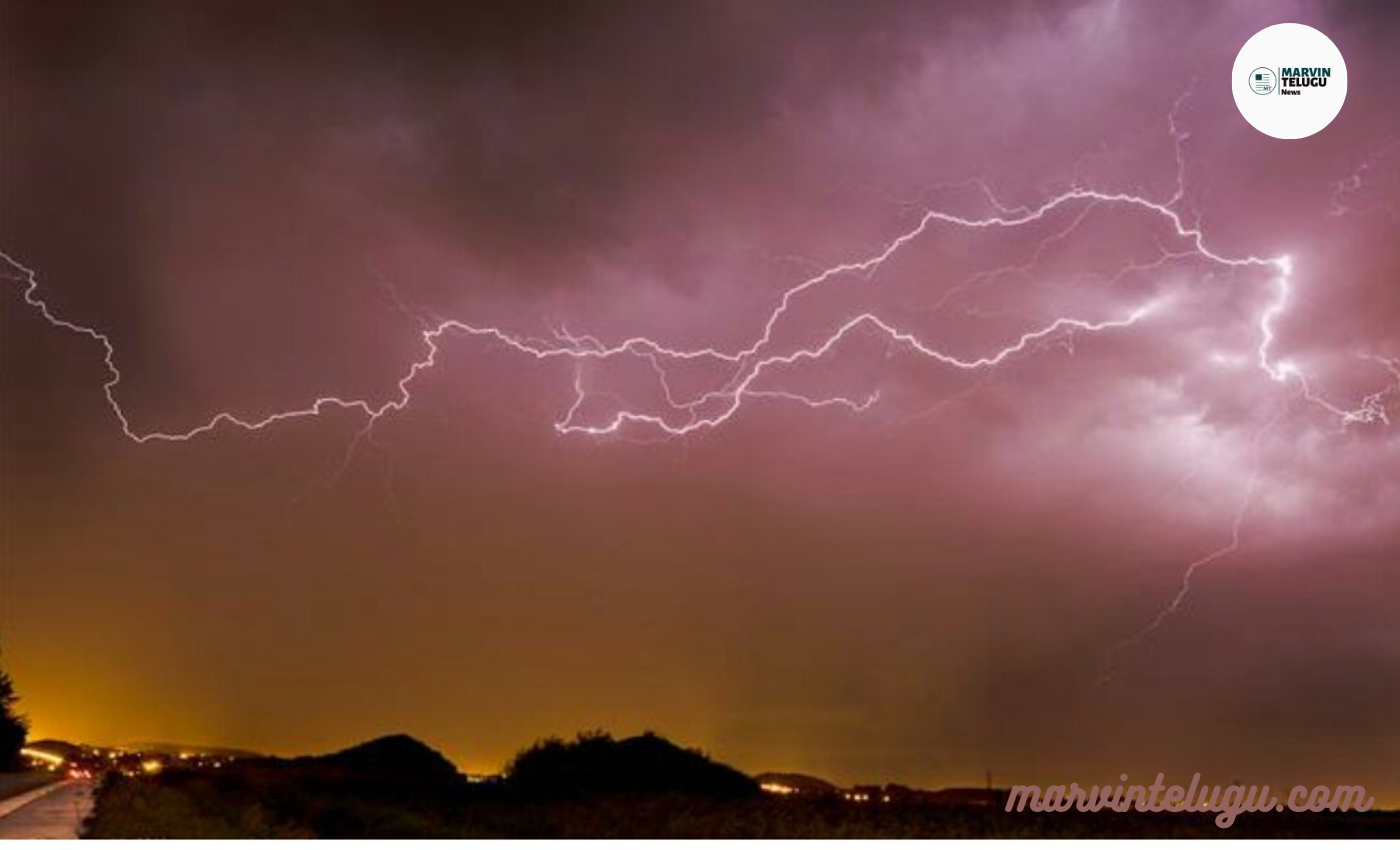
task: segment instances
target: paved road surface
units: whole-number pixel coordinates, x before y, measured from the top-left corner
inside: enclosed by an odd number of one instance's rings
[[[0,839],[77,838],[83,821],[93,806],[92,782],[84,780],[71,780],[54,784],[0,803],[0,827]]]

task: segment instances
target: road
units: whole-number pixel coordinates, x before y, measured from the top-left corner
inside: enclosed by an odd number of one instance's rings
[[[68,780],[43,787],[15,797],[0,801],[0,840],[17,839],[70,839],[78,837],[83,822],[93,806],[92,782],[88,780]]]

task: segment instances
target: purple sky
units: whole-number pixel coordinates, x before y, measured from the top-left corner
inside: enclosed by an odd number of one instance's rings
[[[108,742],[170,739],[302,753],[402,728],[482,771],[543,734],[653,728],[743,767],[934,785],[1001,779],[1096,782],[1123,772],[1283,785],[1352,782],[1399,803],[1400,603],[1400,419],[1400,122],[1397,12],[1386,4],[1234,3],[748,3],[575,5],[10,3],[0,4],[0,274],[9,279],[0,307],[0,642],[37,733]],[[1349,98],[1335,122],[1311,139],[1279,142],[1248,127],[1232,103],[1229,69],[1247,37],[1280,21],[1319,27],[1347,59]],[[333,397],[348,403],[251,430],[225,420],[187,441],[132,441],[104,399],[100,342],[45,321],[60,318],[110,339],[131,435],[187,434],[225,411],[250,424]]]

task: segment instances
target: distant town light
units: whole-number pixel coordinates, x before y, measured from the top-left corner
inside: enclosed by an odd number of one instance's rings
[[[21,755],[30,758],[41,761],[53,766],[61,766],[66,761],[63,757],[53,753],[28,747],[25,747],[20,750]]]

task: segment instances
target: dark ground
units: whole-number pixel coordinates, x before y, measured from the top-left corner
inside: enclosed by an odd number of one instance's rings
[[[990,806],[932,804],[927,802],[855,803],[836,797],[798,799],[759,794],[755,784],[738,772],[652,736],[618,741],[595,735],[569,744],[554,742],[535,746],[513,762],[510,779],[486,785],[471,785],[435,752],[408,738],[385,739],[330,756],[289,760],[255,759],[210,771],[169,771],[149,777],[110,776],[102,785],[87,835],[102,838],[201,838],[582,837],[850,838],[859,837],[1010,838],[1176,837],[1181,838],[1400,838],[1400,812],[1242,814],[1227,831],[1215,826],[1211,814],[1069,813],[1062,814],[1008,813]]]

